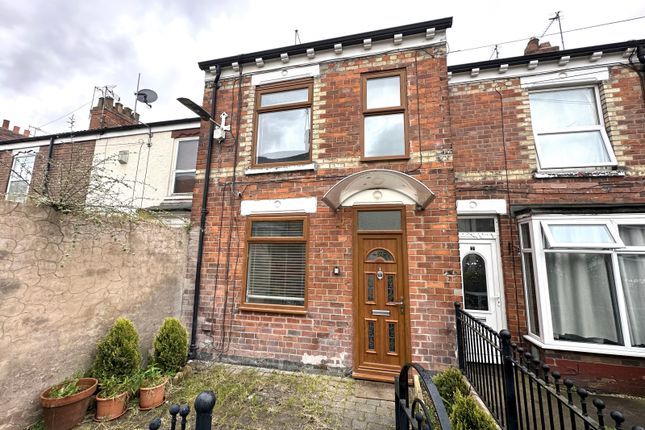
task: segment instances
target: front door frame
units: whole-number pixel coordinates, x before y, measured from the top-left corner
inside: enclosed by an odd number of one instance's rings
[[[358,288],[360,284],[359,279],[364,275],[359,272],[361,256],[358,251],[360,237],[375,234],[400,235],[401,239],[401,273],[399,277],[401,284],[405,306],[402,323],[405,324],[403,328],[405,345],[402,349],[403,364],[411,361],[411,334],[408,267],[406,216],[405,206],[399,205],[361,205],[352,207],[353,252],[352,277],[352,299],[353,327],[352,334],[353,368],[352,377],[359,379],[364,379],[385,382],[394,382],[394,374],[374,372],[357,371],[360,363],[360,356],[358,336],[362,335],[360,327],[360,303],[358,303]],[[358,232],[358,212],[367,211],[398,210],[401,214],[401,229],[395,231],[391,230]]]

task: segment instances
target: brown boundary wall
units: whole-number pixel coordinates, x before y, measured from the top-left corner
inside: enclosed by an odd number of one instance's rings
[[[133,321],[139,333],[142,353],[146,357],[154,335],[165,317],[180,315],[181,297],[185,281],[188,236],[184,229],[173,229],[149,223],[106,223],[100,227],[50,209],[31,205],[0,201],[0,399],[3,406],[0,415],[0,430],[23,428],[38,418],[39,411],[38,395],[43,389],[75,372],[89,367],[95,353],[97,341],[104,335],[117,317],[125,316]]]

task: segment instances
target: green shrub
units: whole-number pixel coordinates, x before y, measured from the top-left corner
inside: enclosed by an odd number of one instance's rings
[[[498,428],[494,420],[476,401],[471,395],[464,396],[460,391],[455,391],[454,401],[450,415],[450,420],[454,430],[497,430]]]
[[[100,380],[114,378],[122,380],[133,377],[138,373],[141,363],[141,356],[139,350],[139,336],[132,322],[126,318],[117,319],[108,333],[97,345],[97,355],[92,367],[91,374]]]
[[[450,410],[455,401],[456,392],[459,392],[463,396],[468,396],[470,393],[470,389],[464,377],[461,373],[459,369],[452,367],[442,372],[433,377],[433,381],[437,387],[439,393],[444,401],[447,411],[451,411]]]
[[[159,331],[156,335],[153,343],[154,351],[153,359],[155,366],[161,370],[164,374],[173,373],[179,371],[186,362],[188,353],[188,334],[186,329],[177,318],[166,318],[163,323]]]

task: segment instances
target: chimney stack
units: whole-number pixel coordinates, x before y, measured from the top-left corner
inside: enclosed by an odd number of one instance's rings
[[[24,130],[24,131],[21,135],[19,126],[14,126],[13,129],[10,129],[10,120],[4,119],[2,123],[2,127],[0,130],[0,141],[4,141],[8,140],[17,139],[25,137],[29,137],[30,133],[28,129]]]
[[[524,55],[528,55],[540,53],[551,52],[555,52],[560,50],[558,46],[551,47],[550,42],[539,43],[539,38],[533,37],[529,41],[524,51]]]
[[[122,103],[118,102],[115,102],[113,98],[108,96],[99,98],[97,105],[90,110],[90,123],[89,128],[90,130],[139,124],[139,114],[134,114],[130,108],[126,107],[124,108]]]

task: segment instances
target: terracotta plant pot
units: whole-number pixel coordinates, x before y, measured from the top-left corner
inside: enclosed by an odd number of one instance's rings
[[[96,410],[95,421],[109,421],[120,417],[127,411],[128,392],[124,392],[112,398],[102,398],[99,393],[96,398]]]
[[[146,410],[153,409],[159,406],[164,403],[165,399],[165,387],[168,381],[166,378],[162,383],[153,387],[139,388],[139,406],[140,410]]]
[[[96,378],[80,378],[76,385],[85,389],[71,396],[60,398],[48,398],[51,387],[44,391],[40,396],[40,402],[43,409],[44,421],[46,429],[51,430],[66,430],[71,429],[81,422],[87,411],[91,396],[95,393],[98,382]]]

